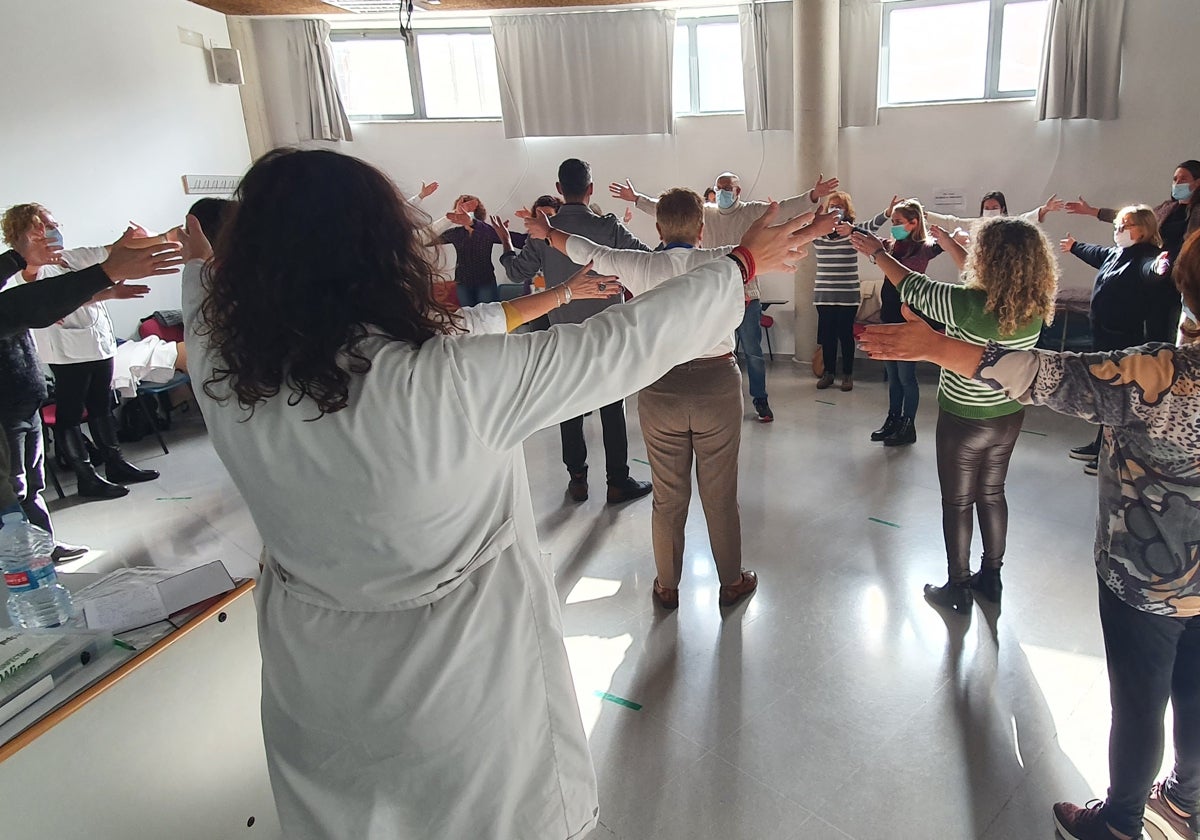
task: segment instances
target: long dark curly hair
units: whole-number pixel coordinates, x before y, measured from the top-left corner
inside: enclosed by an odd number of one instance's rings
[[[372,334],[418,346],[446,330],[450,315],[433,297],[433,285],[439,278],[436,253],[426,242],[427,217],[407,203],[384,173],[355,158],[330,151],[287,149],[274,149],[257,160],[241,181],[234,204],[215,243],[201,306],[201,335],[206,335],[217,362],[203,386],[212,399],[224,399],[213,386],[228,388],[251,414],[257,405],[287,390],[289,406],[310,399],[320,411],[312,420],[347,407],[352,377],[370,371],[371,363],[361,345]]]

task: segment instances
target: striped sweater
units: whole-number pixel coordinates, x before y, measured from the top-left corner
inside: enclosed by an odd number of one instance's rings
[[[1040,335],[1042,320],[1038,318],[1021,326],[1012,335],[1000,337],[996,315],[985,311],[987,296],[983,290],[935,281],[924,275],[912,271],[900,282],[898,289],[902,300],[932,318],[945,324],[947,336],[979,345],[985,345],[992,341],[1006,348],[1021,349],[1034,349]],[[939,407],[951,414],[972,419],[989,419],[1016,413],[1022,409],[1022,404],[978,381],[942,368],[939,381],[938,396]]]
[[[817,305],[859,306],[861,299],[860,280],[858,270],[858,254],[851,244],[850,237],[833,235],[815,240],[812,245],[817,261],[817,270],[814,284],[813,303]],[[889,218],[881,213],[865,224],[856,226],[860,230],[875,233]]]

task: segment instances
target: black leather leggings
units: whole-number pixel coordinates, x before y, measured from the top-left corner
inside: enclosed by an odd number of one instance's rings
[[[982,568],[998,569],[1002,564],[1006,546],[1008,512],[1004,488],[1010,458],[1023,423],[1024,410],[1003,417],[988,419],[963,418],[939,409],[936,433],[936,451],[943,512],[943,527],[950,580],[962,582],[970,577],[970,553],[973,523],[972,510],[977,510],[983,545]]]

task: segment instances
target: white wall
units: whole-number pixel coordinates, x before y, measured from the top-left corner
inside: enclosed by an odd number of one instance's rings
[[[41,0],[36,3],[6,3],[0,35],[0,73],[6,82],[3,153],[0,157],[0,208],[29,201],[47,205],[62,223],[67,246],[112,243],[132,218],[153,231],[179,224],[194,198],[184,194],[180,178],[183,174],[240,174],[248,167],[249,155],[237,88],[212,84],[204,50],[180,42],[177,26],[196,31],[217,46],[230,45],[224,16],[183,0]],[[145,300],[108,302],[118,335],[133,335],[138,319],[157,309],[179,308],[179,279],[166,277],[152,281],[155,290]]]
[[[1171,172],[1178,161],[1200,155],[1200,114],[1191,94],[1200,87],[1200,65],[1188,60],[1200,31],[1200,17],[1180,17],[1180,2],[1129,0],[1120,119],[1112,122],[1064,121],[1036,122],[1032,101],[883,109],[878,126],[841,130],[839,177],[858,203],[860,218],[879,211],[894,192],[931,201],[937,188],[964,188],[969,196],[967,216],[985,190],[1003,189],[1014,213],[1039,205],[1052,191],[1071,198],[1082,192],[1093,204],[1156,203],[1167,197]],[[783,197],[804,190],[816,173],[797,174],[792,132],[747,133],[740,116],[680,119],[675,136],[505,139],[499,122],[355,124],[355,140],[340,147],[381,167],[411,193],[425,180],[438,179],[443,190],[429,200],[430,211],[442,209],[458,192],[478,193],[490,207],[508,214],[542,192],[552,192],[558,162],[573,155],[591,161],[598,186],[629,176],[643,193],[678,185],[702,187],[724,168],[740,172],[749,198]],[[276,144],[296,143],[295,118],[286,60],[286,44],[275,23],[254,22],[270,126]],[[1082,240],[1105,241],[1112,231],[1094,220],[1064,214],[1050,218],[1045,226],[1054,239],[1069,231]],[[1065,284],[1089,286],[1093,273],[1074,258],[1063,257]],[[777,313],[776,348],[791,352],[794,345],[787,308]],[[770,277],[766,293],[772,297],[793,298],[791,277]],[[650,242],[655,237],[651,219],[638,213],[632,228]],[[931,264],[931,273],[946,280],[953,276],[953,264],[944,257]],[[620,204],[598,189],[598,199],[605,209],[620,212]],[[876,270],[864,262],[863,278],[872,277]]]

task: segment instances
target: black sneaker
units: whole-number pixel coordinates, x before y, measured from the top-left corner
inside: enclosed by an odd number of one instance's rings
[[[1001,602],[1002,585],[1000,569],[982,569],[970,577],[970,588],[981,595],[990,602],[997,603]]]
[[[579,503],[587,501],[589,494],[587,475],[586,470],[580,473],[570,472],[570,480],[568,486],[568,493],[572,501]]]
[[[64,562],[82,557],[88,553],[90,549],[86,546],[63,543],[59,542],[55,546],[50,557],[54,563]]]
[[[969,614],[973,601],[969,582],[957,583],[949,581],[942,586],[925,585],[924,590],[925,599],[932,605],[950,610],[959,614]]]
[[[1194,814],[1188,817],[1181,816],[1167,799],[1163,782],[1158,782],[1153,786],[1146,804],[1144,816],[1147,826],[1146,834],[1150,837],[1154,836],[1152,829],[1159,831],[1168,840],[1200,840],[1200,815]]]
[[[774,416],[766,398],[758,398],[753,400],[753,404],[758,417],[759,421],[765,423],[773,422]]]
[[[1086,445],[1073,448],[1069,451],[1069,457],[1076,460],[1090,461],[1098,457],[1100,447],[1098,442],[1094,441]]]
[[[1093,458],[1093,459],[1084,464],[1083,470],[1085,474],[1093,476],[1098,475],[1098,459]]]

